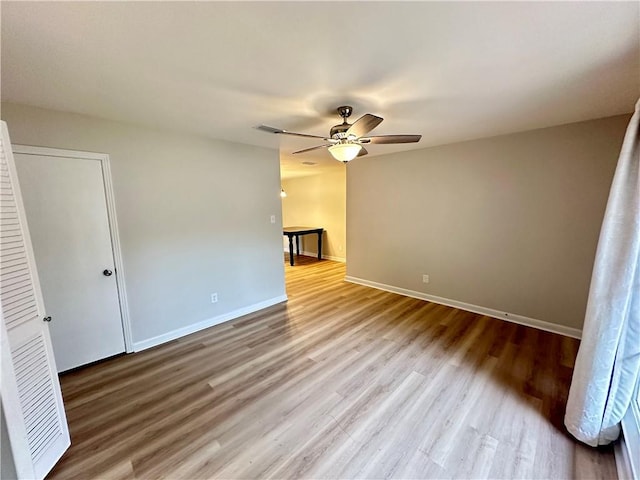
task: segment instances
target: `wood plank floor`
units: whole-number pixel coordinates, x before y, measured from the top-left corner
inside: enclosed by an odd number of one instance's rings
[[[561,423],[578,341],[474,314],[344,282],[344,264],[301,257],[294,267],[285,264],[288,302],[141,353],[120,357],[61,376],[73,445],[49,477],[57,479],[166,478],[172,479],[345,478],[617,478],[612,449],[593,449],[577,444],[565,431]]]

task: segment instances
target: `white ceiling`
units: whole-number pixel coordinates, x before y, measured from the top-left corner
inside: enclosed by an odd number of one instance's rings
[[[368,145],[370,156],[631,112],[640,92],[640,11],[639,2],[468,2],[281,2],[148,2],[18,3],[1,2],[2,37],[2,100],[194,133],[220,139],[280,149],[285,176],[313,173],[325,167],[342,167],[324,150],[291,159],[289,152],[317,144],[313,140],[270,135],[253,129],[260,123],[324,136],[339,119],[333,110],[344,103],[356,107],[352,120],[367,112],[386,118],[373,134],[423,134],[421,143],[401,146]],[[301,161],[318,162],[316,166],[302,166]]]

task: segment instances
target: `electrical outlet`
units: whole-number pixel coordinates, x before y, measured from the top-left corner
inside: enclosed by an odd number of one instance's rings
[[[276,216],[271,214],[270,219],[271,224],[275,224],[276,222]]]
[[[426,275],[426,274],[422,276],[422,279],[423,283],[428,283],[430,282],[429,275]]]
[[[211,303],[217,303],[218,301],[218,294],[216,293],[212,293],[211,296]]]

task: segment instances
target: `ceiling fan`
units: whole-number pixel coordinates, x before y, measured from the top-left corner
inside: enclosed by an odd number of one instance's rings
[[[270,133],[322,139],[328,143],[292,152],[298,154],[326,147],[334,158],[345,163],[368,153],[363,144],[389,144],[412,143],[420,141],[422,135],[393,135],[365,136],[382,122],[383,118],[370,114],[365,114],[352,124],[347,123],[347,118],[352,114],[353,108],[349,106],[341,106],[336,109],[338,113],[342,118],[344,123],[333,126],[328,137],[301,133],[291,132],[285,130],[264,125],[261,125],[256,129]]]

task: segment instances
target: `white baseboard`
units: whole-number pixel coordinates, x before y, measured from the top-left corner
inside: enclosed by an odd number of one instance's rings
[[[338,262],[345,263],[346,263],[346,258],[342,257],[337,257],[323,254],[321,259],[325,259]],[[300,252],[301,255],[313,257],[317,257],[317,252],[301,251],[303,252]],[[286,247],[284,250],[285,253],[289,253],[289,251]]]
[[[185,327],[183,327],[149,339],[133,343],[134,352],[138,352],[182,337],[199,331],[237,318],[280,303],[287,301],[287,295],[282,295],[267,300],[208,319],[196,323]]]
[[[386,291],[410,297],[444,305],[479,314],[508,321],[519,324],[575,338],[581,338],[581,330],[511,313],[449,299],[407,289],[384,284],[346,275],[345,281]]]

